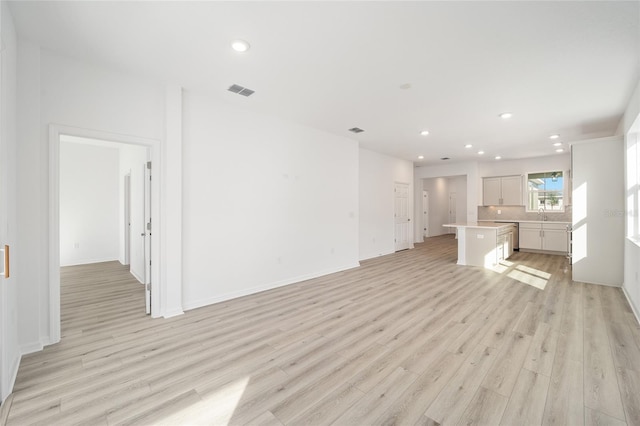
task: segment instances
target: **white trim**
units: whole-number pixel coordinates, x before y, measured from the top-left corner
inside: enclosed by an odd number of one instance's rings
[[[60,289],[59,204],[60,135],[66,135],[143,146],[149,148],[151,159],[157,171],[161,170],[161,140],[81,128],[51,123],[49,129],[49,213],[48,217],[49,225],[49,334],[46,344],[52,344],[60,341]],[[156,227],[156,236],[152,241],[152,265],[153,275],[152,290],[156,296],[153,300],[153,317],[160,317],[164,314],[160,310],[160,300],[165,291],[160,272],[161,259],[160,254],[161,227]],[[152,212],[155,223],[162,223],[162,217],[160,209],[160,184],[152,185],[153,196]]]
[[[64,264],[60,264],[61,267],[68,266],[84,265],[89,264],[97,263],[112,262],[116,262],[116,261],[122,265],[118,258],[114,258],[110,257],[109,258],[105,258],[87,259],[73,262],[73,263]]]
[[[144,285],[144,280],[143,278],[139,276],[130,269],[129,272],[138,282]]]
[[[41,351],[46,345],[42,342],[38,342],[34,343],[31,343],[21,346],[20,350],[22,356]]]
[[[622,287],[623,293],[625,296],[630,306],[635,317],[639,324],[640,324],[640,312],[637,310],[624,285]]]
[[[274,289],[280,287],[295,284],[307,280],[359,267],[361,266],[358,262],[327,270],[303,275],[297,277],[262,285],[239,291],[231,292],[218,296],[210,298],[202,299],[190,302],[184,302],[184,310],[189,310],[241,297],[257,293]]]

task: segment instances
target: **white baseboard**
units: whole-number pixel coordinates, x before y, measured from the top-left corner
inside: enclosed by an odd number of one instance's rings
[[[35,343],[25,344],[27,345],[22,345],[20,349],[22,355],[25,355],[41,351],[43,350],[45,345],[41,342],[33,342]]]
[[[640,324],[640,313],[638,309],[634,304],[628,293],[626,289],[623,284],[622,289],[624,294],[629,304],[630,305],[635,317],[639,324]]]
[[[354,268],[359,267],[359,263],[355,263],[329,270],[322,271],[272,283],[258,286],[234,292],[227,293],[217,296],[183,303],[184,310],[189,310],[241,297],[265,291],[311,279]]]
[[[183,310],[175,310],[166,313],[161,317],[165,318],[169,318],[185,314]]]
[[[116,261],[120,261],[116,258],[99,258],[97,259],[90,259],[73,261],[72,263],[61,263],[60,265],[61,267],[68,266],[74,266],[90,264],[97,263],[109,262]]]
[[[142,284],[144,284],[143,279],[137,275],[134,271],[130,269],[130,274],[138,281]]]

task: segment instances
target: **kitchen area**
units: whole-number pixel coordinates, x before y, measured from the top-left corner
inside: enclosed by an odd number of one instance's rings
[[[529,173],[525,175],[491,176],[482,178],[482,205],[478,207],[478,218],[476,222],[459,222],[444,224],[443,227],[456,229],[458,244],[458,265],[481,266],[491,268],[510,257],[516,250],[560,255],[570,257],[571,249],[571,207],[567,201],[571,198],[565,196],[567,185],[564,177],[569,173],[560,170],[556,171]]]
[[[624,142],[620,136],[572,142],[570,152],[538,157],[464,162],[414,167],[415,211],[414,240],[417,244],[428,238],[457,231],[459,239],[463,228],[465,252],[474,248],[466,245],[482,245],[489,239],[494,241],[494,248],[485,254],[487,264],[499,264],[502,258],[507,259],[513,251],[549,254],[566,257],[574,281],[618,287],[622,286],[626,277],[633,282],[640,282],[635,260],[624,262],[625,255],[640,243],[625,234]],[[429,207],[431,216],[445,217],[439,223],[429,222],[428,234],[421,219],[423,211],[419,202],[427,190],[430,201],[440,196],[431,192],[438,187],[430,187],[425,183],[438,179],[452,179],[466,180],[466,192],[465,205],[457,204],[455,217],[436,214],[438,208],[447,209],[446,203],[430,202]],[[512,224],[511,230],[500,236],[495,226],[486,224]],[[492,235],[478,237],[479,229]],[[468,265],[471,257],[459,257]],[[485,266],[484,258],[478,264]],[[468,237],[473,234],[473,244]],[[487,247],[475,247],[482,251]],[[452,191],[450,185],[444,189]],[[640,217],[633,211],[633,217]]]
[[[471,265],[492,268],[508,258],[516,251],[550,254],[571,258],[571,225],[572,221],[571,186],[568,158],[556,158],[547,165],[549,171],[523,172],[516,174],[494,174],[490,172],[500,170],[479,170],[475,182],[478,182],[478,199],[473,212],[471,205],[466,216],[459,215],[449,222],[440,224],[443,230],[455,230],[458,247],[458,265]],[[526,169],[541,170],[540,165],[524,165],[512,162]]]

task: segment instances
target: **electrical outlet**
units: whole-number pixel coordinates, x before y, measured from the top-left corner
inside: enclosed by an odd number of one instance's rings
[[[77,243],[74,243],[74,249],[78,249],[79,247],[79,243],[75,242]]]
[[[497,212],[498,215],[502,215],[500,214],[502,213],[500,209],[498,209]]]

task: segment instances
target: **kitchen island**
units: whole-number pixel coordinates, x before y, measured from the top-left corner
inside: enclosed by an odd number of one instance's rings
[[[458,265],[465,265],[482,266],[488,268],[493,268],[501,261],[510,257],[513,252],[513,243],[514,233],[516,229],[515,225],[511,223],[486,223],[468,222],[466,223],[455,223],[442,225],[445,227],[456,228],[457,232],[458,248]]]

